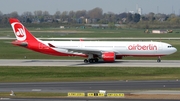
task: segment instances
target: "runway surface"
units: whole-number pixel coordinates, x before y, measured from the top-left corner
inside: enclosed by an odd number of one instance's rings
[[[38,82],[32,83],[0,83],[0,92],[9,92],[12,90],[15,92],[59,92],[63,93],[72,92],[88,92],[90,91],[97,92],[100,90],[105,90],[109,92],[129,93],[131,93],[136,94],[134,93],[141,94],[145,94],[143,93],[150,94],[166,94],[167,91],[167,93],[176,94],[180,94],[180,91],[172,91],[170,92],[166,90],[169,89],[173,89],[180,88],[180,81],[173,80],[169,81],[163,81],[165,80],[159,81],[160,80],[156,81],[117,81],[113,81],[95,82],[44,82],[36,83]],[[162,90],[164,91],[161,91]]]
[[[96,93],[100,90],[105,90],[109,93],[116,93],[135,94],[150,94],[149,96],[152,94],[156,95],[157,94],[162,94],[175,95],[179,95],[180,91],[176,90],[163,90],[166,89],[176,89],[180,88],[180,81],[173,80],[169,81],[163,81],[165,80],[161,81],[114,81],[94,82],[50,82],[30,83],[0,83],[0,92],[10,92],[12,89],[16,95],[16,92],[51,92],[58,93],[77,92],[85,92],[83,93],[92,92]],[[5,101],[9,100],[22,101],[73,101],[120,101],[118,100],[125,101],[177,101],[179,100],[175,100],[169,99],[171,100],[159,99],[133,99],[129,99],[125,97],[126,98],[108,98],[104,97],[100,98],[96,97],[91,98],[91,97],[78,98],[78,97],[73,98],[69,97],[57,98],[1,98],[0,100]],[[156,90],[159,89],[161,90]]]
[[[162,62],[161,63],[157,63],[156,60],[117,60],[116,62],[112,63],[105,63],[101,62],[97,63],[89,63],[87,64],[82,61],[84,60],[55,60],[39,59],[21,59],[23,60],[17,59],[0,59],[0,66],[79,66],[77,67],[82,66],[86,67],[87,66],[102,67],[106,66],[115,67],[180,67],[180,60],[162,60]]]

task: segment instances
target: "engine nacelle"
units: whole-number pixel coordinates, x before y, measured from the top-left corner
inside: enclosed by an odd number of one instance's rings
[[[102,59],[106,62],[114,62],[115,60],[115,53],[113,52],[106,52],[102,53]]]

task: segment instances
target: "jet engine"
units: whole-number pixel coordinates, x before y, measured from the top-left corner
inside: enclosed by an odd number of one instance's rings
[[[115,60],[115,53],[113,52],[105,52],[103,53],[102,54],[102,58],[104,61],[105,62],[114,62]]]

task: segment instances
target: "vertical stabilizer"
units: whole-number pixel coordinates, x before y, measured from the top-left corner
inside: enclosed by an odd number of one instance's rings
[[[9,21],[11,25],[15,35],[18,41],[25,41],[29,40],[34,41],[32,40],[37,41],[37,39],[23,26],[22,23],[21,24],[19,20],[14,18],[10,18]]]

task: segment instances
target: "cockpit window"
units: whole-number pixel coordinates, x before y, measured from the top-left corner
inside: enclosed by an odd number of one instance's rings
[[[172,48],[174,46],[168,46],[168,48]]]

